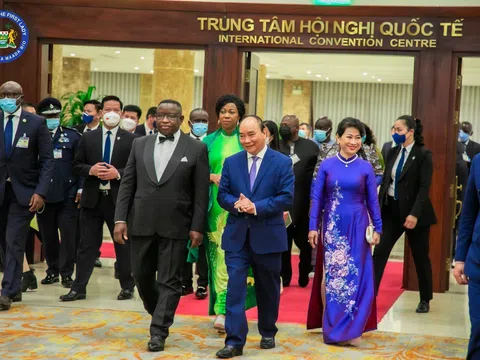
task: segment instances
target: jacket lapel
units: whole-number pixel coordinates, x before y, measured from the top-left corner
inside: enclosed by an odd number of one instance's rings
[[[244,157],[243,155],[240,159],[240,166],[239,171],[241,172],[239,173],[243,175],[243,183],[246,184],[245,188],[246,190],[244,194],[245,195],[249,195],[246,197],[249,197],[251,193],[250,187],[248,163],[248,154],[245,150],[244,152]]]
[[[4,115],[3,111],[0,110],[0,152],[5,152],[4,133]]]
[[[415,144],[412,148],[411,152],[409,154],[408,158],[407,158],[402,170],[400,177],[398,180],[399,181],[401,180],[413,164],[416,159],[416,158],[418,155],[418,146]]]
[[[178,166],[179,165],[184,154],[187,146],[187,135],[180,131],[180,136],[179,140],[170,160],[167,165],[164,171],[160,180],[159,185],[161,185],[168,181],[175,172]]]
[[[96,132],[94,134],[96,138],[95,139],[95,143],[98,143],[99,145],[94,147],[96,148],[92,151],[94,152],[95,163],[99,162],[103,162],[103,146],[104,148],[103,139],[103,129],[99,127],[97,130],[93,130]]]
[[[272,149],[268,148],[261,163],[259,171],[257,174],[255,181],[254,186],[252,190],[252,195],[253,195],[258,187],[260,182],[267,172],[272,163],[273,162],[269,160],[273,157]]]
[[[110,160],[110,164],[114,164],[119,152],[123,152],[124,150],[123,151],[124,130],[120,128],[119,127],[116,136],[116,138],[113,138],[113,134],[111,135],[112,137],[111,139],[114,144],[112,155]],[[102,138],[102,146],[104,146],[103,141],[103,135]],[[103,134],[103,129],[102,131],[102,136]],[[102,148],[102,152],[103,154],[103,150]]]
[[[157,140],[157,136],[146,137],[146,142],[144,150],[144,162],[148,176],[156,185],[158,182],[155,169],[154,156],[154,152],[155,144]]]

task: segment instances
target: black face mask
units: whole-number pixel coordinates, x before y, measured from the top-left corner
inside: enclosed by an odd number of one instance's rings
[[[281,136],[284,140],[289,140],[292,136],[291,130],[290,127],[286,126],[287,125],[282,125],[279,130],[279,132]]]

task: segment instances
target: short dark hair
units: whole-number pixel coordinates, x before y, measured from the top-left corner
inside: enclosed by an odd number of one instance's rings
[[[147,120],[149,116],[154,116],[154,117],[156,116],[157,108],[158,107],[152,106],[154,107],[150,107],[147,112],[146,116]]]
[[[108,95],[103,98],[101,104],[101,109],[105,108],[104,107],[105,102],[110,101],[116,101],[120,103],[120,109],[123,110],[123,104],[122,102],[117,96],[113,95]]]
[[[310,124],[303,122],[304,123],[300,123],[299,126],[303,126],[303,125],[307,126],[307,127],[310,131],[312,130],[312,126]]]
[[[190,112],[189,117],[191,117],[194,113],[198,112],[201,113],[205,113],[208,117],[208,113],[205,109],[201,108],[196,108],[194,109]]]
[[[102,104],[97,100],[89,100],[84,102],[84,106],[90,104],[94,105],[97,112],[99,112],[102,108]]]
[[[332,124],[332,120],[327,116],[323,116],[318,119],[317,120],[315,123],[315,128],[320,127],[320,122],[324,121],[329,123],[330,125],[330,129],[333,125]]]
[[[261,131],[263,131],[265,127],[265,126],[262,119],[259,116],[255,115],[245,115],[240,121],[240,123],[244,120],[248,118],[254,118],[256,120],[259,127]]]
[[[166,99],[161,101],[158,106],[162,105],[163,104],[171,104],[175,105],[180,109],[180,113],[184,112],[183,111],[182,106],[178,101],[171,99]]]
[[[215,107],[215,109],[217,117],[219,117],[221,109],[226,105],[230,103],[234,103],[237,108],[239,115],[240,119],[243,119],[245,116],[245,111],[246,113],[244,101],[237,96],[233,94],[228,94],[221,96],[217,101]]]
[[[376,139],[371,129],[367,124],[363,123],[365,130],[365,134],[366,138],[364,144],[368,146],[375,145],[376,145]]]
[[[347,117],[340,122],[337,128],[337,136],[340,137],[344,134],[347,128],[356,128],[359,132],[361,137],[365,136],[366,131],[364,126],[362,122],[359,120],[351,117]]]
[[[123,110],[124,112],[127,111],[132,112],[136,112],[139,120],[140,119],[141,119],[142,112],[141,108],[136,105],[126,105]]]
[[[417,119],[412,116],[408,115],[403,115],[398,118],[398,120],[400,120],[404,121],[405,125],[406,126],[408,130],[414,130],[414,140],[417,145],[424,146],[423,130],[423,126],[420,119]]]

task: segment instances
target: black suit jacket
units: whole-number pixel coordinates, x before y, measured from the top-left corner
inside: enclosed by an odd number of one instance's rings
[[[90,176],[89,172],[92,166],[99,162],[103,162],[103,128],[98,129],[84,134],[81,140],[74,160],[73,167],[75,173],[79,176],[85,178],[81,200],[81,206],[87,208],[93,208],[98,204],[100,180],[97,176]],[[116,136],[110,164],[114,166],[119,172],[121,177],[123,177],[125,168],[135,135],[119,128]],[[114,202],[116,202],[118,191],[120,184],[120,180],[110,180],[111,190]]]
[[[315,142],[300,137],[295,143],[294,153],[301,159],[293,167],[295,178],[294,203],[291,211],[292,223],[295,225],[299,223],[302,219],[308,219],[310,200],[310,191],[313,175],[319,152],[319,147]],[[288,143],[282,140],[279,145],[279,151],[285,155],[290,157],[290,147]]]
[[[404,221],[408,215],[414,216],[418,219],[417,226],[429,226],[437,223],[437,219],[431,202],[429,197],[429,193],[433,171],[433,164],[431,151],[422,146],[415,144],[412,149],[403,167],[398,184],[398,195],[401,217],[400,221]],[[388,201],[388,189],[392,181],[392,170],[402,146],[398,146],[389,150],[387,157],[384,175],[379,194],[380,207],[383,207]]]
[[[466,147],[466,152],[468,156],[470,159],[470,163],[477,154],[480,153],[480,144],[471,140],[470,139]]]
[[[209,168],[207,148],[205,144],[192,138],[180,132],[180,138],[169,162],[160,180],[157,181],[154,160],[154,150],[155,144],[158,140],[158,136],[146,136],[135,139],[121,184],[116,207],[115,221],[126,221],[129,227],[129,233],[134,236],[152,236],[156,234],[162,237],[173,239],[188,239],[190,230],[200,232],[204,231],[209,200]]]
[[[44,118],[22,110],[19,121],[17,130],[14,136],[14,140],[11,153],[8,157],[5,152],[4,131],[4,114],[0,109],[0,206],[3,202],[5,193],[5,186],[7,178],[10,177],[12,186],[19,204],[23,206],[28,206],[31,198],[35,194],[46,197],[54,169],[52,140]],[[29,137],[28,148],[24,148],[18,147],[19,138],[24,136]]]
[[[387,160],[388,153],[392,147],[393,143],[394,142],[391,141],[384,143],[381,151],[382,156],[384,160],[385,163]]]
[[[143,124],[141,124],[137,126],[135,132],[133,132],[139,136],[144,136],[148,135],[146,134],[145,125]],[[155,128],[153,129],[154,133],[157,133],[157,131]]]

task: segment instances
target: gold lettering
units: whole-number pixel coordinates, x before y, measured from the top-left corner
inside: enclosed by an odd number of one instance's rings
[[[242,25],[242,20],[240,19],[231,19],[231,23],[230,30],[233,31],[241,31]]]
[[[207,20],[207,18],[205,17],[200,17],[196,19],[199,21],[200,21],[200,30],[203,31],[205,30],[205,23]]]
[[[270,21],[270,19],[259,19],[259,20],[262,25],[262,30],[263,32],[267,32],[267,26]]]
[[[275,16],[271,22],[268,32],[274,32],[272,31],[279,32],[281,31],[280,26],[278,21],[278,17]]]
[[[454,37],[459,37],[463,36],[463,24],[459,23],[454,23],[452,26],[452,31],[451,36]]]
[[[303,33],[304,33],[306,28],[307,31],[305,32],[309,33],[311,33],[311,21],[306,22],[303,20],[302,19],[300,26],[300,32]]]
[[[417,23],[416,22],[415,18],[411,23],[407,25],[407,34],[410,36],[416,36],[420,33],[421,29],[420,25]]]
[[[349,21],[346,25],[346,33],[350,35],[357,35],[358,33],[358,26],[357,22],[353,21]]]
[[[242,27],[243,31],[250,32],[254,30],[254,20],[250,18],[246,18],[248,19],[243,20]]]
[[[453,24],[451,23],[440,23],[440,25],[443,29],[443,36],[448,36],[448,29],[452,27]]]
[[[295,20],[282,20],[282,32],[287,33],[291,33],[295,32]]]
[[[385,22],[381,24],[380,29],[381,34],[385,36],[393,36],[393,24],[390,22]]]
[[[325,25],[321,19],[322,18],[317,17],[316,20],[311,23],[311,31],[316,34],[319,34],[323,32],[325,28]]]
[[[217,31],[219,31],[218,25],[219,19],[215,18],[208,18],[208,29],[209,31],[213,29]]]
[[[406,32],[406,24],[404,23],[400,24],[396,23],[394,25],[394,34],[398,36],[404,36]],[[400,30],[399,25],[401,25],[401,29]]]
[[[340,23],[336,21],[334,23],[334,34],[340,33],[338,34],[344,34],[345,32],[345,21],[341,21]]]
[[[431,36],[433,33],[434,32],[430,30],[430,31],[427,32],[426,29],[428,26],[431,30],[434,26],[430,23],[426,23],[422,25],[421,30],[421,34],[424,36]]]

